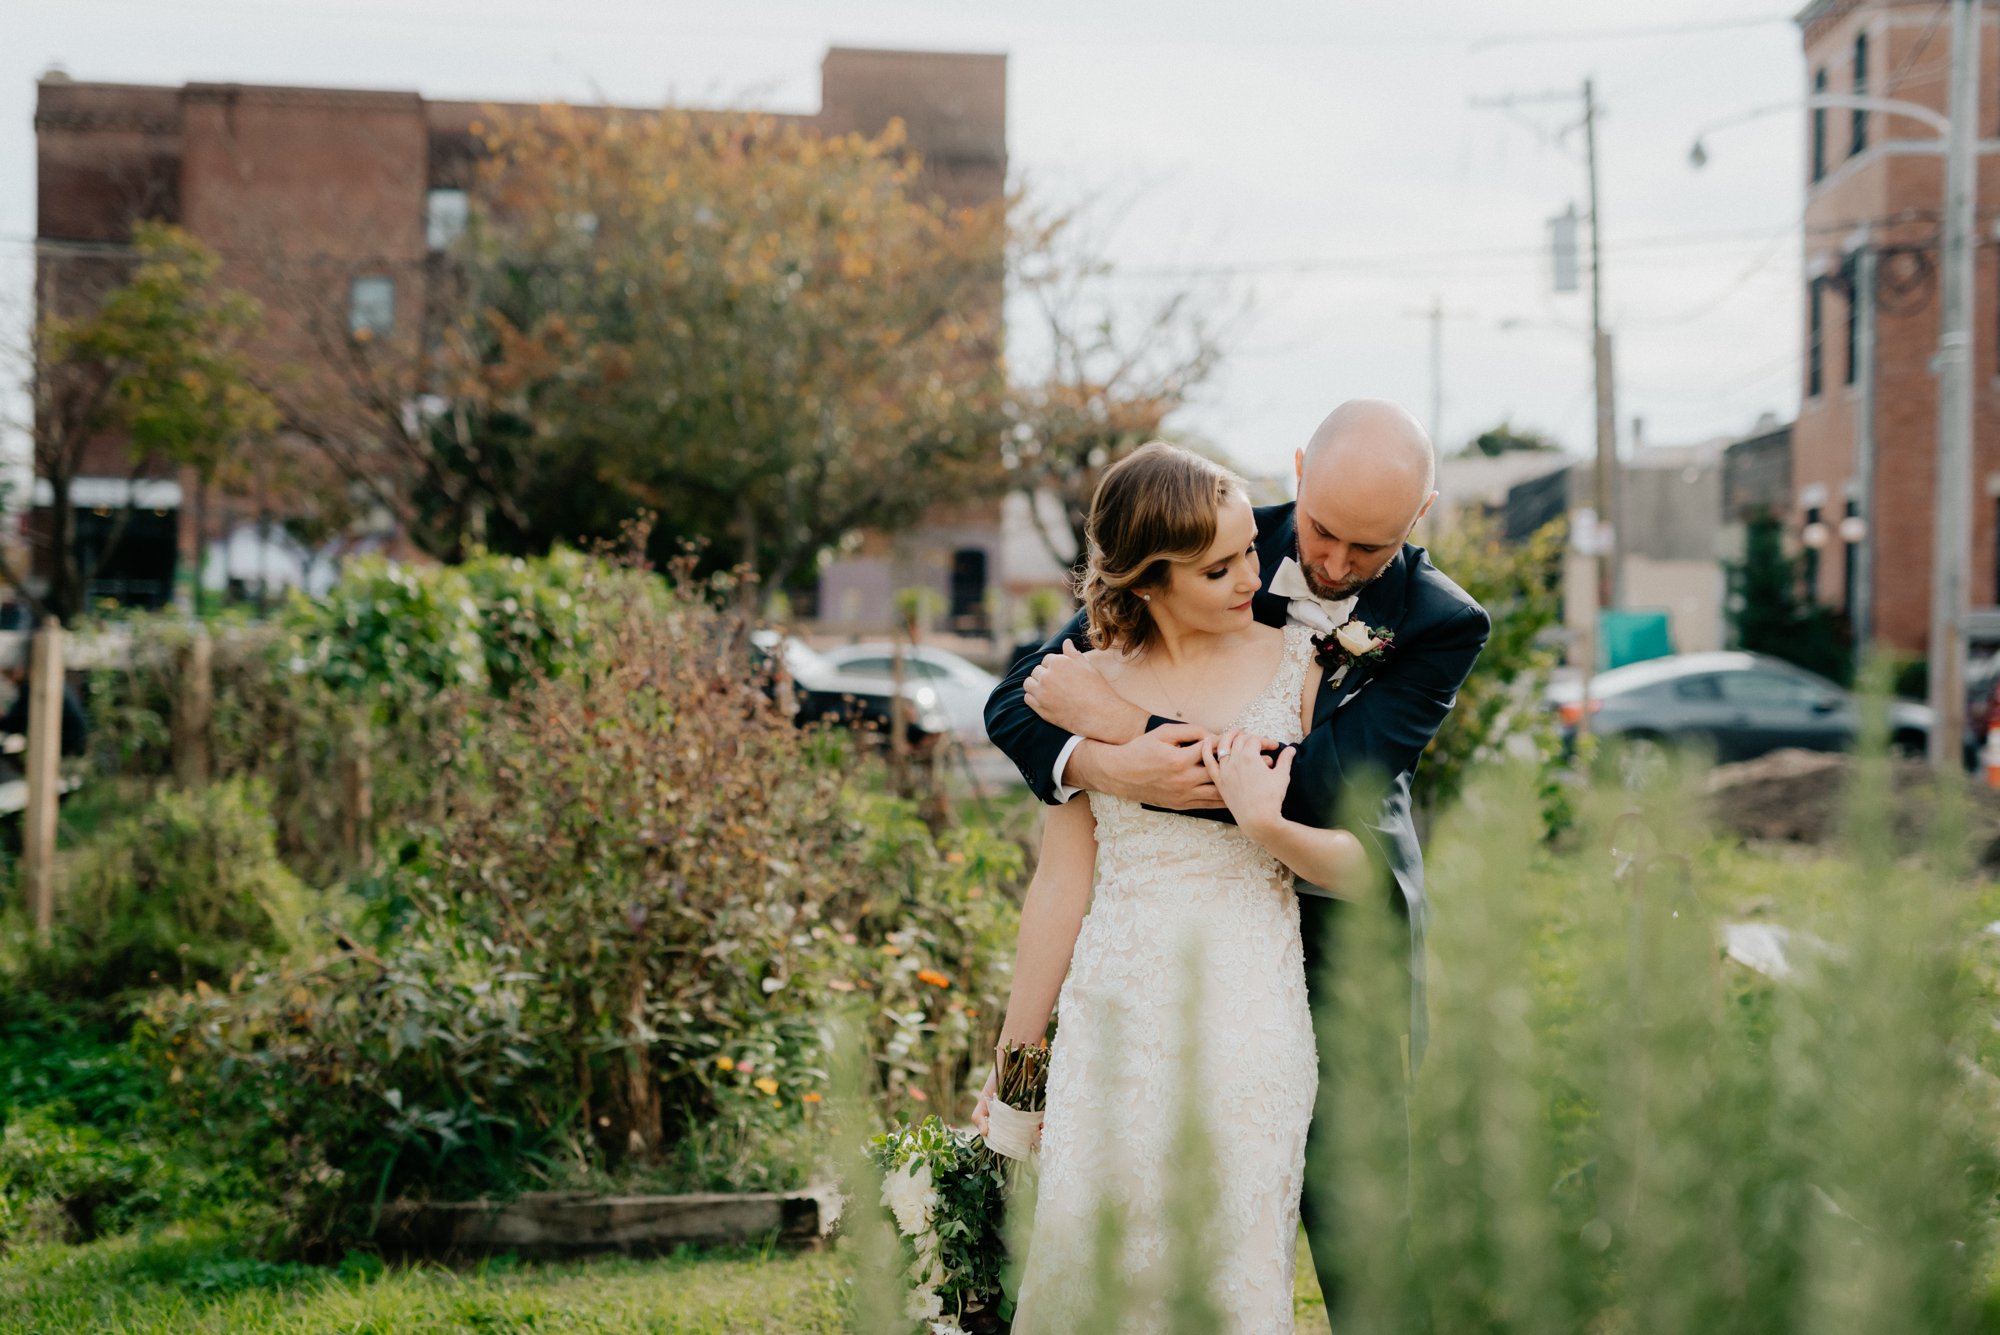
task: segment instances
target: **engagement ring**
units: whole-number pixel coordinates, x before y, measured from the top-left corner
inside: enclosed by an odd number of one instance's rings
[[[1228,757],[1230,753],[1229,748],[1218,748],[1217,753],[1218,759],[1224,759]]]

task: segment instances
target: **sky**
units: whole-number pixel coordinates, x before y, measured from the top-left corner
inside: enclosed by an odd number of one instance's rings
[[[1797,10],[1749,0],[1658,0],[1644,7],[1589,0],[1269,0],[1226,6],[1205,0],[838,0],[9,0],[0,55],[0,348],[18,345],[25,326],[35,202],[35,79],[54,64],[76,79],[171,84],[194,80],[408,89],[442,98],[817,108],[820,59],[830,45],[1006,52],[1012,182],[1045,207],[1084,209],[1116,271],[1107,299],[1134,308],[1182,287],[1228,321],[1223,366],[1174,425],[1259,475],[1289,474],[1291,455],[1330,407],[1352,396],[1395,398],[1427,421],[1445,452],[1503,420],[1587,453],[1594,434],[1587,295],[1551,292],[1547,220],[1586,204],[1579,98],[1586,77],[1596,86],[1606,321],[1617,341],[1616,406],[1627,447],[1637,417],[1647,443],[1682,443],[1748,432],[1766,411],[1789,421],[1800,397],[1804,114],[1789,110],[1716,134],[1698,171],[1687,150],[1704,124],[1804,93]],[[1442,386],[1432,378],[1432,304],[1442,307]]]

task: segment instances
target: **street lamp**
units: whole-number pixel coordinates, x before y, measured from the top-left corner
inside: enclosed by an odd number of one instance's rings
[[[1970,565],[1972,430],[1971,328],[1973,195],[1977,169],[1978,34],[1976,0],[1952,0],[1953,37],[1948,117],[1916,103],[1866,96],[1820,93],[1797,102],[1757,108],[1712,123],[1696,135],[1688,157],[1697,169],[1708,160],[1704,139],[1715,131],[1772,114],[1800,109],[1843,108],[1884,112],[1916,120],[1935,132],[1936,140],[1897,141],[1898,151],[1937,154],[1946,158],[1940,335],[1931,366],[1938,378],[1937,458],[1929,650],[1929,697],[1934,719],[1929,745],[1930,764],[1942,773],[1960,770],[1965,701],[1963,687],[1967,573]],[[1859,505],[1863,535],[1873,528],[1867,503]],[[1872,479],[1860,478],[1864,498]]]

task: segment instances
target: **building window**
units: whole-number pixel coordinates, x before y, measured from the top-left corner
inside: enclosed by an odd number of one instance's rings
[[[1844,566],[1843,579],[1844,589],[1842,606],[1849,618],[1853,618],[1859,572],[1860,541],[1850,535],[1851,525],[1842,524]],[[1850,521],[1859,517],[1858,500],[1849,497],[1845,506],[1845,515]]]
[[[1818,600],[1820,550],[1826,538],[1820,508],[1815,506],[1806,510],[1802,539],[1801,571],[1804,597],[1809,604],[1816,604]]]
[[[985,630],[987,613],[986,600],[988,580],[987,552],[978,548],[964,548],[953,552],[950,586],[950,615],[954,629],[981,631]]]
[[[1856,36],[1853,58],[1853,93],[1857,96],[1865,96],[1868,92],[1868,41],[1866,31]],[[1852,112],[1851,155],[1858,155],[1866,151],[1868,139],[1868,112],[1856,107]]]
[[[1858,318],[1859,298],[1855,283],[1858,267],[1850,255],[1844,274],[1847,281],[1843,284],[1846,297],[1845,306],[1845,348],[1844,383],[1850,386],[1856,384],[1858,356]]]
[[[350,285],[349,322],[350,335],[356,337],[385,337],[392,332],[394,321],[394,279],[384,276],[373,275],[353,278]]]
[[[438,252],[447,249],[465,229],[469,213],[468,197],[466,190],[451,188],[435,188],[428,191],[426,199],[426,241],[429,251]]]
[[[1825,283],[1823,278],[1814,278],[1809,284],[1809,336],[1807,354],[1807,397],[1818,397],[1823,392],[1823,295]]]
[[[1811,182],[1816,183],[1822,180],[1826,174],[1826,140],[1827,118],[1826,107],[1815,107],[1812,112],[1811,149]],[[1813,85],[1815,94],[1824,94],[1827,89],[1827,73],[1822,69],[1815,73]]]

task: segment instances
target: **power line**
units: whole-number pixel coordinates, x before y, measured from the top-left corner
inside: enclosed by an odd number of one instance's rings
[[[1475,39],[1467,45],[1473,54],[1509,45],[1540,44],[1682,36],[1792,23],[1792,17],[1786,13],[1670,25],[1619,27],[1573,30],[1544,30],[1519,33],[1490,35]]]

